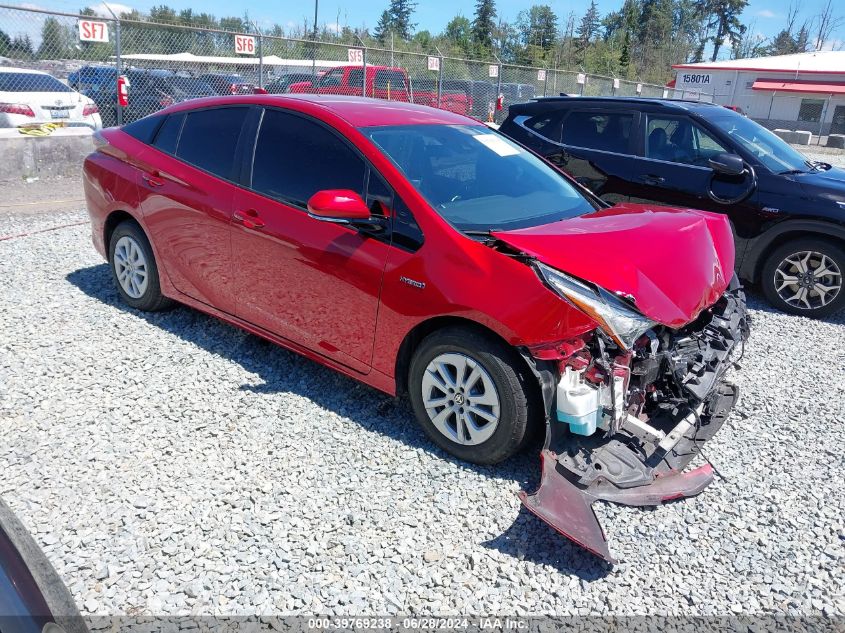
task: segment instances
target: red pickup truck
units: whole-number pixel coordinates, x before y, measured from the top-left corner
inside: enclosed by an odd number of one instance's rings
[[[307,81],[291,84],[288,92],[296,93],[338,94],[342,95],[361,96],[420,104],[438,108],[437,86],[435,81],[425,80],[425,85],[416,87],[403,68],[384,66],[366,66],[366,92],[364,88],[363,74],[364,70],[360,65],[334,67],[317,80],[316,86]],[[461,91],[443,91],[440,97],[440,108],[460,114],[469,115],[472,107],[471,98]]]

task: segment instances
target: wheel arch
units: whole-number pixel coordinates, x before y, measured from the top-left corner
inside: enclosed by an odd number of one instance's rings
[[[121,209],[116,209],[107,215],[103,228],[103,233],[104,245],[108,256],[110,240],[113,233],[118,226],[125,221],[131,221],[137,224],[145,234],[147,233],[140,221],[128,211]]]
[[[463,317],[451,315],[430,318],[418,324],[407,333],[399,347],[395,367],[396,395],[408,394],[408,375],[412,359],[421,342],[428,336],[437,331],[454,328],[469,328],[496,340],[505,346],[514,350],[516,356],[523,365],[526,371],[533,373],[521,351],[505,339],[501,334],[479,322]],[[538,383],[537,388],[540,394],[540,388]]]
[[[816,238],[837,243],[841,247],[845,247],[845,226],[821,221],[806,220],[784,221],[757,238],[751,246],[743,261],[740,276],[755,283],[759,281],[765,261],[773,250],[790,241],[805,238]]]

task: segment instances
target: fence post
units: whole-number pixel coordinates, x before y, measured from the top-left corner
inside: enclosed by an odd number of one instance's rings
[[[116,77],[120,76],[122,71],[121,54],[121,24],[120,19],[115,19],[115,45],[116,71]],[[119,97],[117,93],[118,88],[116,84],[116,122],[119,127],[123,124],[123,107],[119,101]]]
[[[366,98],[367,86],[367,48],[365,45],[362,52],[362,96]]]
[[[258,78],[258,86],[261,90],[264,88],[263,65],[263,40],[261,31],[256,27],[258,42],[258,53],[259,57],[258,70],[259,77]]]
[[[817,145],[821,146],[821,139],[823,131],[824,121],[833,95],[831,93],[823,105],[822,110],[820,116],[818,137],[817,141]]]
[[[441,108],[442,85],[443,81],[444,63],[444,59],[441,51],[435,46],[439,56],[438,71],[437,101],[437,108]]]
[[[543,93],[543,97],[547,97],[547,89],[549,70],[548,68],[545,69],[544,80]]]

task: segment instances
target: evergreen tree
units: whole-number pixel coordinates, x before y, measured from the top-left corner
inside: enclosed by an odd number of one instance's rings
[[[626,30],[619,59],[619,68],[622,75],[627,76],[630,62],[630,33]]]
[[[391,32],[396,36],[406,41],[411,39],[415,24],[411,22],[411,17],[416,7],[416,2],[413,0],[390,0],[389,6],[381,15],[374,34],[380,42],[385,43],[387,37]]]
[[[578,53],[578,57],[580,62],[584,61],[586,51],[591,42],[597,34],[600,26],[600,19],[598,9],[595,0],[592,0],[590,5],[583,17],[576,31],[577,39],[576,49]]]
[[[495,27],[495,19],[497,16],[494,0],[477,0],[475,15],[472,25],[472,38],[475,44],[482,50],[488,50],[492,47],[493,39],[493,34]]]
[[[468,54],[471,50],[472,36],[472,30],[470,21],[465,16],[456,16],[448,23],[444,32],[445,37],[464,54]]]
[[[9,56],[10,51],[12,47],[12,40],[8,34],[1,30],[0,31],[0,56]]]

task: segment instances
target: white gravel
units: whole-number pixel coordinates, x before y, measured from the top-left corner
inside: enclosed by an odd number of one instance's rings
[[[0,494],[35,535],[85,613],[118,614],[344,613],[349,614],[632,614],[845,613],[845,513],[842,442],[845,419],[845,314],[822,322],[775,313],[752,297],[754,328],[737,380],[744,392],[737,411],[706,451],[724,476],[697,498],[647,511],[598,504],[598,510],[620,564],[611,570],[520,509],[515,492],[536,483],[537,458],[531,453],[494,468],[470,467],[435,451],[415,425],[408,406],[202,314],[184,308],[154,316],[131,311],[119,303],[107,268],[91,246],[87,224],[0,242]],[[0,236],[85,220],[82,211],[61,216],[0,217]]]

